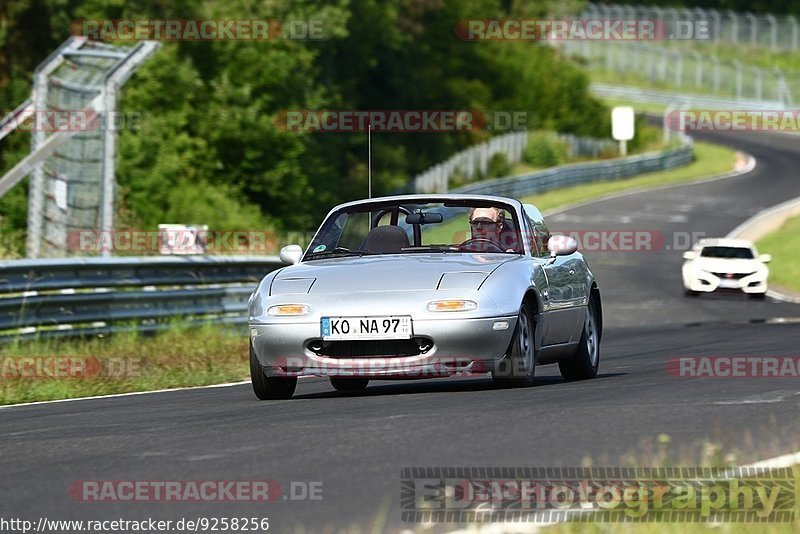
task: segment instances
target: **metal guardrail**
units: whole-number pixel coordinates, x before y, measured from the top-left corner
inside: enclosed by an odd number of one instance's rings
[[[501,178],[464,186],[453,190],[458,193],[488,194],[518,198],[556,188],[571,186],[597,181],[621,179],[644,173],[669,169],[690,163],[693,158],[693,148],[691,138],[685,136],[684,144],[680,147],[613,160],[565,165],[523,175]]]
[[[0,262],[0,343],[18,339],[45,338],[106,334],[128,330],[153,331],[169,328],[176,319],[191,324],[207,322],[245,324],[247,301],[259,280],[267,273],[285,265],[276,257],[204,257],[163,257],[20,260]]]

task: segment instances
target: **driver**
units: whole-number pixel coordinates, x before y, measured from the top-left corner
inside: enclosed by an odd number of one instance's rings
[[[505,215],[504,210],[494,207],[489,207],[485,208],[472,208],[469,213],[469,220],[472,239],[484,239],[489,240],[500,245],[501,241],[500,235],[505,225]],[[507,249],[506,252],[514,252],[514,249]]]

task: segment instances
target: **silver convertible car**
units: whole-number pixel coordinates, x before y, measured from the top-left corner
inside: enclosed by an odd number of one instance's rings
[[[495,382],[504,386],[531,385],[536,364],[557,363],[564,379],[593,378],[598,371],[602,325],[601,299],[597,283],[573,237],[551,235],[537,207],[508,198],[479,195],[411,195],[375,198],[338,205],[328,214],[305,252],[295,244],[281,249],[281,259],[289,265],[266,274],[249,301],[250,365],[253,388],[258,399],[291,398],[299,376],[327,376],[337,391],[364,390],[370,380],[441,377],[491,372]]]

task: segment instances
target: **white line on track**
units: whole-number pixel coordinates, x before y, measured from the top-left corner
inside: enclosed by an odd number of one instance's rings
[[[151,394],[192,390],[229,387],[247,384],[251,384],[251,380],[243,380],[245,381],[206,385],[202,386],[194,386],[173,388],[112,394],[91,396],[42,401],[4,405],[0,405],[0,410],[24,406],[40,405],[87,400],[101,399]],[[297,380],[316,378],[315,376],[299,376]]]
[[[250,384],[250,379],[246,381],[199,386],[186,387],[155,390],[132,392],[115,394],[81,397],[44,401],[38,401],[25,403],[5,405],[0,406],[0,410],[25,406],[39,405],[80,401],[87,400],[113,398],[141,395],[170,392],[200,389],[215,388],[222,388],[246,384]]]

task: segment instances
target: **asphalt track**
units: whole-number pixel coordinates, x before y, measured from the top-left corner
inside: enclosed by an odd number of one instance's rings
[[[800,306],[768,300],[759,302],[736,296],[683,297],[680,282],[681,251],[661,249],[653,251],[609,251],[587,254],[601,284],[607,326],[603,340],[600,376],[592,381],[566,383],[552,366],[537,368],[537,386],[523,389],[497,389],[484,377],[406,382],[376,382],[362,395],[336,394],[324,380],[302,380],[294,400],[257,402],[247,385],[0,409],[0,517],[67,519],[170,519],[206,517],[269,517],[271,531],[339,531],[355,525],[378,531],[416,527],[400,521],[400,469],[407,466],[577,466],[589,459],[595,466],[654,465],[657,435],[671,436],[670,453],[682,463],[699,462],[704,442],[711,440],[736,453],[739,464],[800,450],[800,389],[796,378],[689,379],[671,376],[664,370],[667,359],[687,355],[799,355],[800,324],[775,319],[800,317]],[[629,195],[567,210],[549,220],[556,230],[632,230],[659,232],[671,246],[679,231],[723,235],[759,210],[800,195],[800,149],[794,136],[740,134],[703,136],[745,150],[759,159],[757,169],[746,176]],[[77,480],[252,480],[275,479],[286,489],[291,481],[322,481],[322,500],[261,503],[79,502],[69,497],[68,487]]]

